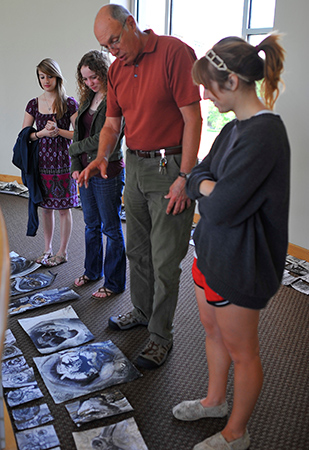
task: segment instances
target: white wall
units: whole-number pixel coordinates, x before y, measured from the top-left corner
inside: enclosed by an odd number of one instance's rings
[[[284,34],[283,45],[286,50],[286,59],[284,77],[286,88],[276,103],[276,111],[280,113],[286,125],[290,141],[292,158],[291,185],[290,230],[289,242],[309,250],[309,140],[309,126],[308,119],[309,89],[308,78],[309,70],[308,47],[308,28],[309,6],[308,0],[277,0],[275,28]]]
[[[82,55],[92,48],[100,49],[93,33],[93,24],[96,13],[108,0],[93,0],[86,2],[79,0],[55,0],[51,2],[46,0],[0,0],[0,54],[1,60],[0,83],[0,174],[13,175],[20,175],[19,170],[11,164],[13,146],[21,127],[26,103],[32,98],[41,94],[36,78],[35,71],[36,66],[44,57],[52,57],[58,61],[67,81],[66,87],[68,95],[75,95],[75,74],[76,66]],[[286,90],[278,100],[276,109],[281,115],[287,127],[292,151],[292,183],[290,229],[290,242],[309,250],[309,235],[308,231],[309,215],[308,201],[309,187],[309,177],[307,173],[309,168],[309,125],[306,120],[309,101],[308,76],[309,71],[308,50],[307,23],[309,15],[309,0],[277,0],[276,17],[276,29],[285,34],[283,44],[287,51],[285,76]],[[129,9],[133,2],[129,0],[118,1]]]

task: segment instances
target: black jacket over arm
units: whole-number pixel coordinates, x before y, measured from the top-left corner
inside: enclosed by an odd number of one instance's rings
[[[39,170],[39,153],[38,140],[34,141],[30,141],[30,134],[36,131],[33,127],[25,127],[19,134],[13,150],[13,156],[12,163],[22,171],[22,181],[29,191],[28,215],[27,236],[35,236],[39,225],[38,213],[37,209],[40,202],[42,202],[43,198],[41,187],[41,180]]]

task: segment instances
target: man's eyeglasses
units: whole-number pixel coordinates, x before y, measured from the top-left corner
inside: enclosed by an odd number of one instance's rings
[[[104,52],[110,52],[111,50],[119,47],[122,37],[125,25],[126,25],[126,19],[124,23],[123,23],[121,32],[118,38],[116,38],[109,44],[105,46],[101,45],[101,51]]]

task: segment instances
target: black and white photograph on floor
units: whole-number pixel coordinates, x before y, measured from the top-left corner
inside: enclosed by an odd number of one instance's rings
[[[42,266],[34,261],[33,261],[19,255],[16,252],[12,251],[10,253],[10,278],[12,279],[18,276],[24,276],[37,270],[37,269]]]
[[[36,290],[43,289],[50,286],[56,277],[57,274],[53,274],[53,273],[49,271],[47,272],[33,273],[23,276],[18,276],[14,278],[11,282],[10,291],[11,296],[21,295]]]
[[[86,343],[94,339],[94,336],[85,325],[78,317],[71,305],[70,305],[65,308],[46,314],[31,318],[21,319],[18,320],[19,323],[31,339],[39,352],[43,354],[50,354],[64,349],[78,346]]]
[[[25,386],[29,386],[34,384],[35,380],[33,368],[30,368],[23,356],[18,356],[18,357],[11,359],[6,360],[2,362],[2,384],[4,388],[17,388]]]
[[[11,390],[6,392],[6,400],[9,406],[12,408],[19,405],[24,404],[43,397],[43,394],[38,386],[36,382],[33,385],[27,386],[17,389]]]
[[[14,420],[14,424],[18,430],[22,430],[40,426],[46,423],[53,421],[54,419],[46,403],[40,405],[28,406],[30,407],[19,408],[12,410],[12,416]]]
[[[89,344],[79,347],[66,350],[46,356],[33,358],[43,380],[53,399],[56,404],[119,384],[131,381],[142,376],[140,372],[135,367],[113,342],[109,340],[104,342]]]
[[[50,449],[60,444],[57,434],[53,425],[47,425],[45,426],[39,427],[28,430],[17,432],[15,436],[20,450],[43,450]]]
[[[20,184],[15,180],[11,182],[8,182],[0,181],[0,193],[15,195],[21,196],[22,197],[29,198],[29,192],[27,187],[22,184]]]
[[[9,309],[9,314],[13,315],[22,313],[30,309],[38,308],[44,306],[56,303],[61,303],[70,300],[74,300],[80,297],[74,290],[67,287],[63,287],[63,288],[48,290],[28,296],[16,299],[10,300]]]
[[[11,330],[7,329],[5,332],[5,337],[3,347],[2,356],[2,360],[6,360],[7,359],[16,357],[20,355],[22,355],[22,351],[15,345],[16,343],[16,339]]]
[[[89,450],[93,449],[98,450],[146,450],[148,449],[135,421],[133,417],[115,424],[81,432],[73,432],[73,436],[77,449],[78,450]]]
[[[85,400],[78,401],[65,405],[66,408],[69,413],[71,418],[77,426],[94,420],[108,417],[131,411],[133,410],[133,408],[124,395],[117,389],[102,393],[98,395]]]

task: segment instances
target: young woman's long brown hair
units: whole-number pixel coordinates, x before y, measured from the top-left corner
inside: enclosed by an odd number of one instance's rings
[[[77,88],[79,100],[81,106],[89,97],[91,90],[84,82],[81,72],[81,68],[84,66],[87,67],[96,74],[102,83],[102,88],[103,92],[107,93],[107,75],[108,69],[110,64],[108,58],[101,52],[97,50],[91,50],[83,56],[79,63],[77,67],[76,80],[77,78]]]

